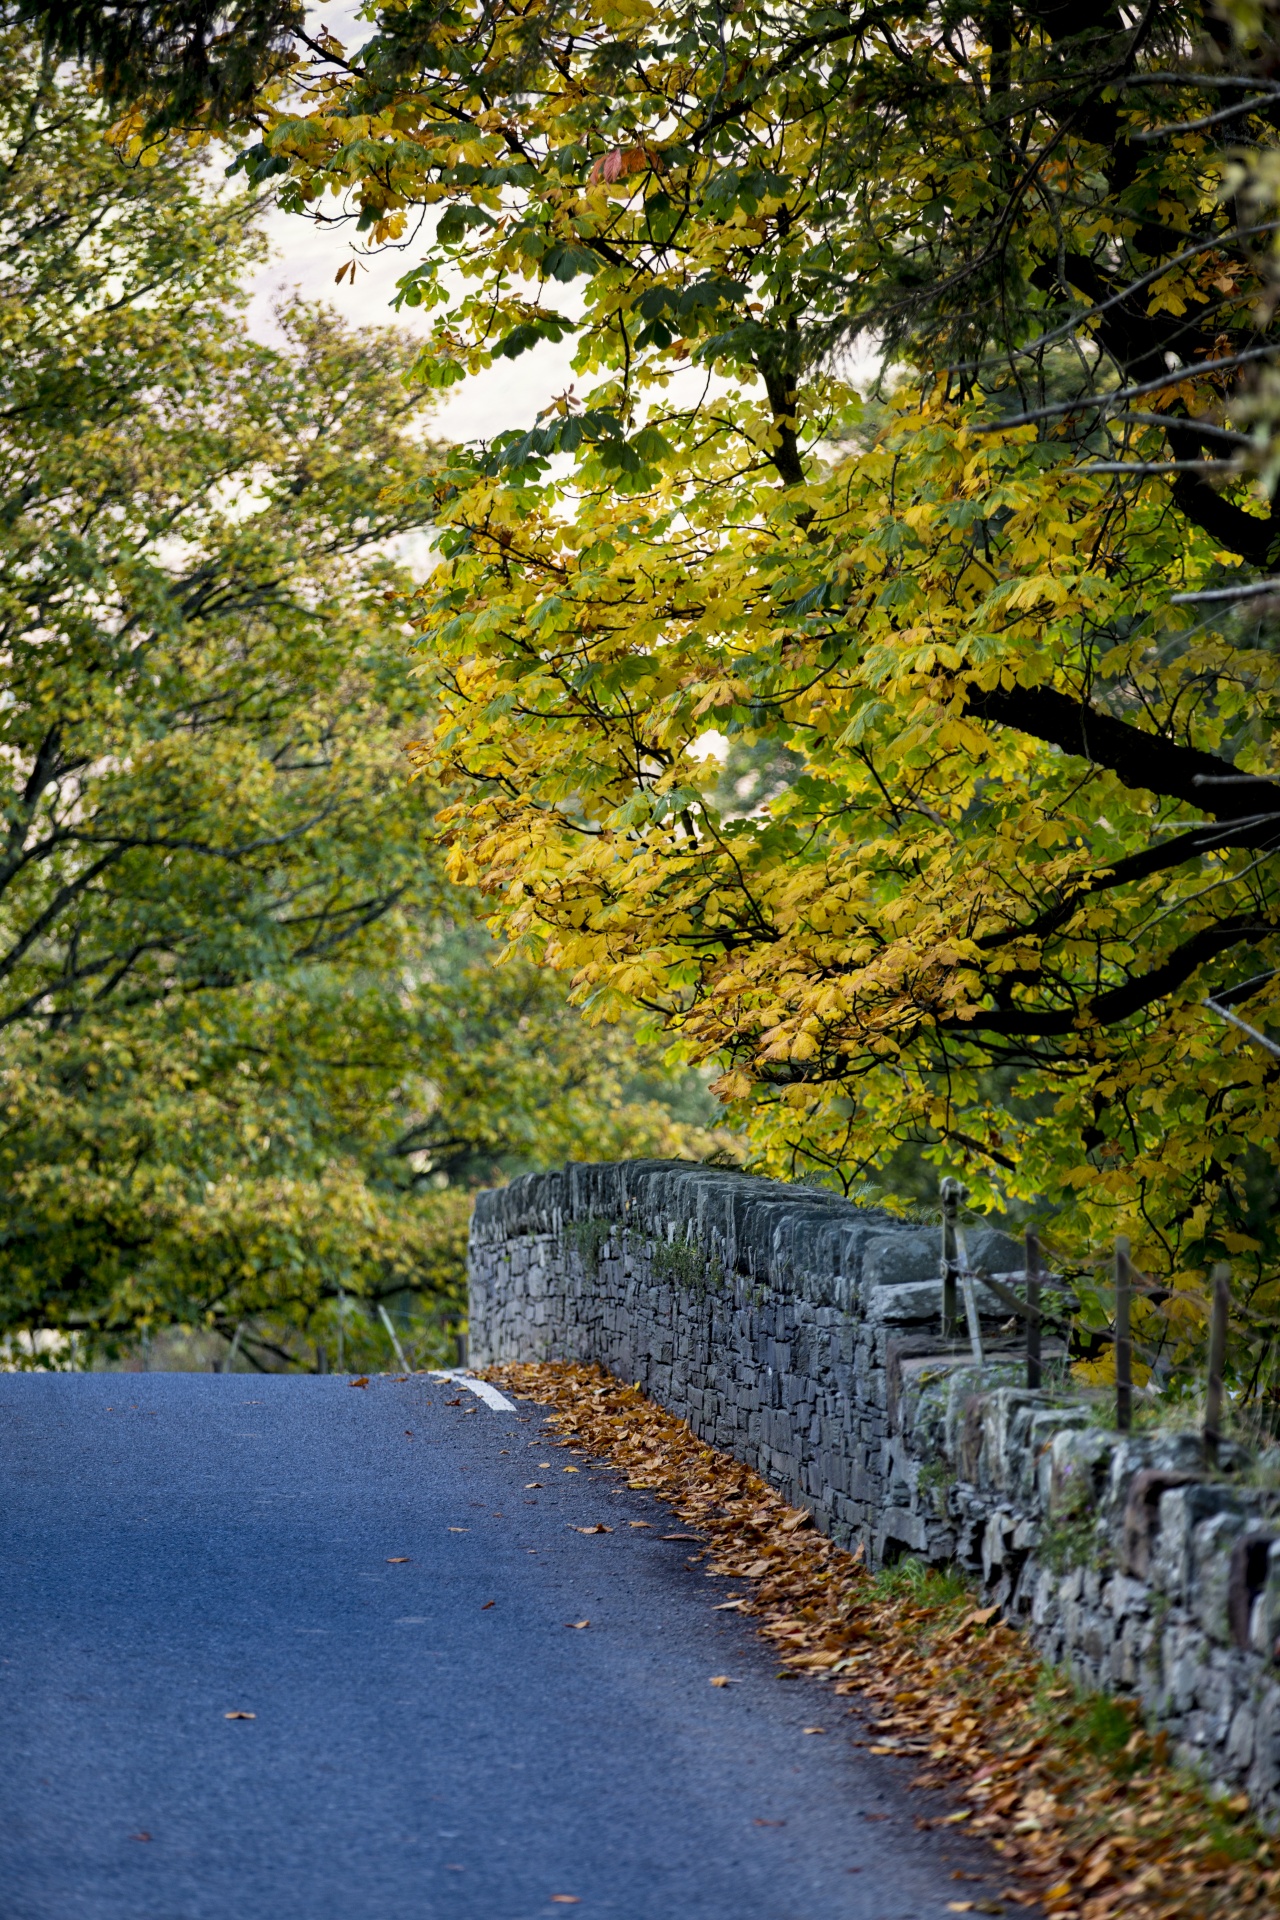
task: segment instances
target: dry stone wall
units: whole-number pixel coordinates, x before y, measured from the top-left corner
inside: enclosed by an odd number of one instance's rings
[[[637,1162],[534,1175],[478,1197],[470,1244],[470,1323],[473,1363],[556,1358],[598,1362],[689,1422],[698,1436],[748,1462],[841,1544],[862,1545],[873,1568],[909,1553],[970,1568],[1045,1654],[1090,1687],[1135,1696],[1185,1759],[1280,1822],[1280,1498],[1235,1458],[1234,1472],[1207,1477],[1195,1435],[1120,1436],[1099,1426],[1094,1406],[1070,1389],[1027,1391],[1017,1341],[1000,1330],[1008,1312],[978,1280],[985,1363],[940,1336],[939,1233],[824,1193],[687,1163]],[[970,1236],[970,1264],[981,1275],[1016,1276],[1021,1249],[1004,1235],[989,1230]]]

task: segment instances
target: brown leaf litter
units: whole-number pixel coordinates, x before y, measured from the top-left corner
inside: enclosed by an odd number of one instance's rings
[[[955,1812],[917,1821],[917,1826],[962,1825],[997,1850],[1011,1878],[1004,1900],[1041,1907],[1057,1920],[1214,1920],[1280,1911],[1280,1845],[1251,1819],[1245,1795],[1214,1800],[1201,1782],[1169,1761],[1167,1736],[1146,1732],[1132,1703],[1081,1693],[1039,1660],[1027,1640],[956,1580],[909,1564],[872,1577],[859,1560],[813,1530],[808,1513],[790,1507],[751,1469],[699,1441],[687,1425],[596,1367],[544,1363],[495,1367],[484,1375],[509,1392],[553,1406],[563,1441],[624,1471],[631,1487],[658,1493],[707,1544],[708,1571],[737,1583],[720,1607],[749,1613],[780,1654],[783,1677],[826,1682],[834,1694],[854,1698],[848,1713],[865,1719],[870,1752],[918,1760],[915,1788],[951,1788],[965,1804]]]

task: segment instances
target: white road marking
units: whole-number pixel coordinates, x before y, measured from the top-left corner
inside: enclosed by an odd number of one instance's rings
[[[432,1370],[431,1378],[450,1381],[467,1388],[494,1410],[505,1411],[516,1411],[515,1404],[488,1383],[478,1379],[463,1369]]]

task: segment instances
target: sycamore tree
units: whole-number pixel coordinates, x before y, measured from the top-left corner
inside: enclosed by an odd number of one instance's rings
[[[423,538],[444,456],[424,431],[425,392],[405,384],[413,349],[391,330],[352,334],[321,309],[287,306],[276,347],[247,337],[240,280],[262,256],[254,191],[214,192],[196,149],[168,142],[130,164],[105,139],[112,116],[90,88],[12,28],[0,41],[0,320],[5,336],[0,402],[5,487],[0,532],[3,788],[0,863],[0,1334],[78,1333],[80,1358],[169,1323],[220,1330],[257,1364],[322,1363],[343,1336],[347,1358],[378,1357],[370,1324],[351,1301],[412,1303],[426,1354],[458,1317],[469,1190],[514,1169],[596,1152],[683,1151],[703,1137],[672,1110],[673,1084],[622,1030],[593,1034],[545,971],[496,968],[494,947],[448,878],[403,753],[431,706],[409,671],[404,542]]]
[[[415,616],[440,712],[416,749],[425,777],[462,783],[445,811],[454,876],[486,893],[494,925],[521,951],[565,973],[596,1014],[642,1007],[688,1058],[720,1064],[719,1093],[754,1132],[763,1165],[857,1181],[907,1150],[965,1172],[979,1203],[1052,1206],[1061,1245],[1081,1258],[1122,1230],[1166,1298],[1164,1331],[1194,1340],[1205,1264],[1229,1253],[1252,1315],[1251,1380],[1274,1342],[1279,1065],[1265,1031],[1278,1015],[1275,614],[1254,586],[1280,568],[1268,419],[1279,99],[1269,15],[1240,3],[1230,15],[1184,1],[882,5],[486,0],[377,6],[358,49],[303,30],[287,7],[247,0],[219,10],[141,9],[129,18],[157,52],[154,84],[119,124],[137,152],[174,118],[237,130],[246,175],[361,245],[405,249],[401,300],[436,316],[416,374],[432,390],[549,340],[573,339],[576,382],[551,408],[422,478],[441,520],[443,565],[420,592]],[[138,42],[109,44],[85,8],[34,7],[57,43],[93,50],[119,103],[137,96]],[[704,756],[714,737],[781,774],[740,810]]]

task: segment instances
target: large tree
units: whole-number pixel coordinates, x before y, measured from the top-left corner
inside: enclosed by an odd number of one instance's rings
[[[402,297],[439,315],[418,376],[436,385],[570,334],[583,391],[450,465],[438,488],[449,565],[425,589],[419,623],[444,707],[422,762],[470,783],[449,816],[456,873],[488,890],[496,919],[603,1005],[643,1004],[725,1072],[720,1083],[776,1165],[821,1164],[850,1181],[910,1145],[959,1163],[987,1198],[1052,1200],[1079,1249],[1123,1227],[1148,1266],[1181,1285],[1225,1248],[1262,1283],[1276,1271],[1277,1060],[1202,1004],[1235,1000],[1256,1030],[1280,1011],[1276,948],[1275,650],[1266,599],[1182,602],[1175,596],[1249,587],[1275,567],[1280,526],[1266,488],[1268,415],[1254,376],[1271,365],[1277,87],[1267,15],[1164,0],[1151,4],[694,5],[648,0],[576,6],[478,0],[456,7],[384,6],[359,52],[295,38],[291,81],[239,113],[250,177],[277,181],[286,204],[415,252]],[[786,759],[787,779],[746,818],[714,802],[701,749],[710,730]],[[849,370],[856,342],[877,344],[891,366],[878,399]],[[142,142],[163,98],[123,124]]]
[[[7,343],[0,375],[3,821],[0,848],[0,1332],[77,1331],[80,1355],[172,1321],[241,1334],[240,1349],[273,1364],[335,1348],[343,1296],[415,1298],[429,1322],[457,1319],[468,1190],[478,1179],[588,1151],[678,1150],[694,1136],[672,1114],[670,1085],[624,1033],[591,1032],[552,981],[527,965],[505,970],[448,880],[403,748],[431,707],[412,672],[402,598],[414,585],[400,551],[430,523],[442,453],[424,434],[424,394],[405,384],[413,350],[390,329],[353,335],[322,310],[288,307],[276,348],[246,336],[242,279],[262,255],[254,193],[216,191],[195,151],[175,142],[127,164],[104,137],[112,116],[86,85],[11,30],[0,42],[0,308]]]

